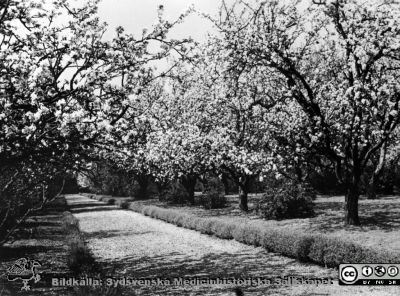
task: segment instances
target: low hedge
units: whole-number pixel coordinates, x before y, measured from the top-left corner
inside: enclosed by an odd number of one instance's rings
[[[102,278],[105,276],[105,272],[95,259],[91,251],[85,242],[84,236],[80,230],[79,225],[79,220],[72,215],[69,211],[63,213],[61,228],[64,234],[67,238],[68,243],[67,248],[66,261],[69,268],[73,275],[77,277],[85,277]],[[115,287],[102,286],[76,286],[72,288],[72,295],[98,296],[125,295],[129,294],[133,296],[132,291],[127,292],[127,288],[119,285]],[[80,194],[94,199],[95,195],[91,194]]]
[[[278,230],[275,228],[267,228],[251,224],[243,224],[239,222],[228,222],[218,218],[202,218],[191,215],[172,209],[167,209],[154,206],[146,206],[136,203],[130,203],[129,209],[147,216],[159,219],[178,226],[198,231],[205,234],[214,235],[220,238],[227,239],[234,239],[245,244],[264,247],[268,251],[281,254],[305,262],[310,262],[329,267],[337,267],[342,263],[395,263],[400,262],[400,254],[393,252],[371,249],[367,248],[355,243],[344,240],[338,237],[334,237],[322,234],[312,234],[303,232],[286,230]],[[101,197],[93,196],[91,197],[100,200]]]
[[[83,236],[79,228],[79,221],[69,212],[64,212],[62,222],[62,229],[64,233],[68,239],[67,264],[69,268],[75,275],[91,273],[98,273],[100,269],[93,256],[86,244]]]

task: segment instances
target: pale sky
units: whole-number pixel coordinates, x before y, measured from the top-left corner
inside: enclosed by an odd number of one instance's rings
[[[143,28],[151,29],[152,24],[156,23],[157,17],[157,10],[160,4],[164,6],[164,19],[171,21],[176,20],[182,12],[186,11],[190,5],[194,5],[199,11],[216,15],[221,4],[221,0],[102,0],[99,11],[100,17],[109,24],[109,26],[112,31],[107,34],[107,38],[113,36],[115,27],[119,25],[123,26],[127,32],[133,33],[137,36],[141,34]],[[202,41],[208,32],[213,30],[210,22],[195,14],[193,14],[186,19],[184,23],[174,28],[169,36],[173,38],[183,38],[191,36],[197,41]],[[227,3],[233,3],[233,0],[228,0]]]

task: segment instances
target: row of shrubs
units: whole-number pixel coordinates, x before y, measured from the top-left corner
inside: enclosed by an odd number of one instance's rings
[[[339,238],[321,234],[315,234],[303,233],[298,231],[278,230],[271,228],[266,228],[250,224],[243,224],[239,222],[228,222],[218,218],[202,218],[183,213],[177,210],[162,208],[154,206],[145,206],[139,203],[122,201],[124,207],[147,216],[159,219],[178,226],[198,231],[205,234],[212,235],[225,239],[233,239],[246,244],[263,247],[269,251],[277,253],[306,262],[311,262],[328,267],[337,267],[342,263],[395,263],[400,261],[400,254],[388,251],[369,249],[357,244]],[[90,194],[86,194],[86,196],[107,202],[107,198],[97,196]]]

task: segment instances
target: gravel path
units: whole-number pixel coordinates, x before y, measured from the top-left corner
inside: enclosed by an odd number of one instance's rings
[[[280,277],[327,278],[337,279],[337,271],[309,264],[303,264],[289,258],[270,253],[263,249],[245,245],[232,240],[224,240],[201,234],[195,231],[185,229],[126,210],[121,209],[78,195],[68,195],[67,200],[72,212],[80,221],[80,228],[86,235],[88,245],[99,262],[105,267],[107,274],[115,278],[124,277],[135,279],[170,279],[172,284],[164,282],[167,286],[155,285],[130,287],[136,295],[234,295],[232,287],[212,285],[188,285],[182,286],[173,284],[173,278],[235,278],[239,279],[258,278],[266,278],[274,280]],[[398,295],[398,287],[383,288],[349,287],[339,287],[335,279],[334,285],[253,285],[241,285],[246,295]]]

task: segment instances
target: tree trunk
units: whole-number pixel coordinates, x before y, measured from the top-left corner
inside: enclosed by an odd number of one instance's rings
[[[239,191],[239,201],[240,199],[239,207],[242,211],[247,212],[249,210],[248,207],[248,192],[244,191],[240,186]]]
[[[355,185],[351,185],[346,194],[345,201],[345,224],[348,225],[360,225],[360,222],[358,212],[358,203],[359,197],[358,184],[353,184]]]
[[[222,176],[221,180],[224,186],[225,191],[225,195],[229,195],[230,191],[229,190],[229,183],[228,176],[226,174],[222,174]]]
[[[381,147],[380,151],[379,160],[377,165],[369,181],[368,187],[367,190],[367,198],[370,199],[376,199],[377,195],[376,194],[377,184],[380,176],[384,168],[386,160],[387,147],[387,143],[385,142],[383,146]]]
[[[245,175],[240,175],[233,170],[228,168],[227,167],[227,172],[231,175],[232,179],[238,187],[239,189],[239,209],[245,212],[249,211],[248,204],[248,195],[250,188],[250,184],[251,176]]]
[[[139,185],[138,195],[138,199],[146,199],[148,196],[148,190],[149,180],[149,176],[145,175],[138,175],[136,179]]]
[[[242,211],[246,212],[249,210],[248,205],[248,201],[249,185],[250,181],[248,177],[241,177],[239,181],[239,207]]]
[[[370,179],[367,186],[367,199],[372,200],[377,198],[376,190],[377,188],[377,181],[378,177],[374,174],[373,174]]]
[[[184,187],[186,190],[188,194],[188,201],[190,204],[194,204],[195,202],[195,187],[197,179],[197,176],[195,175],[189,175],[181,178],[181,183]]]
[[[199,176],[198,176],[197,180],[201,182],[202,192],[206,191],[205,190],[206,187],[207,189],[209,178],[208,180],[209,176],[205,175],[201,175]]]
[[[156,181],[156,185],[159,198],[159,200],[163,200],[164,196],[164,194],[169,185],[168,182],[162,181]]]

